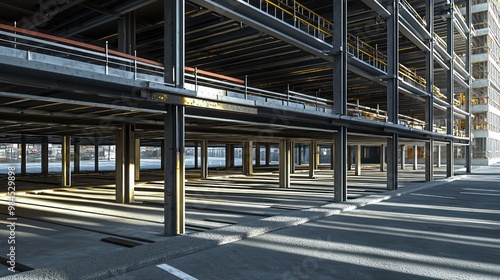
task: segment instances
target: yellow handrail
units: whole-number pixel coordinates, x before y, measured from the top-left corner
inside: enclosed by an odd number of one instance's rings
[[[414,15],[416,19],[420,21],[421,24],[425,26],[427,24],[426,22],[417,12],[411,5],[407,0],[402,0],[402,2]]]

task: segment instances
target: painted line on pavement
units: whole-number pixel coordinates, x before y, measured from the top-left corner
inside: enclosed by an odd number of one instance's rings
[[[193,277],[178,269],[172,266],[165,264],[161,264],[156,266],[162,269],[179,278],[185,280],[198,280],[198,279]]]
[[[468,188],[463,188],[463,190],[472,191],[477,191],[492,192],[500,192],[500,190],[496,190],[484,189]]]
[[[457,199],[454,197],[444,196],[434,195],[424,194],[412,193],[409,195],[420,196],[433,197],[438,198],[453,199]]]
[[[483,193],[467,192],[459,192],[462,194],[476,195],[491,196],[500,196],[500,194],[488,193]]]

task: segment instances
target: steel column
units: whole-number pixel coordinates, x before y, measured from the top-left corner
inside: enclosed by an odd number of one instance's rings
[[[136,48],[136,21],[135,10],[125,14],[121,16],[120,20],[118,22],[118,51],[129,54],[134,55]]]
[[[134,167],[135,165],[134,174],[134,180],[136,181],[140,180],[140,173],[141,161],[140,163],[141,155],[141,141],[138,137],[134,142]]]
[[[135,173],[135,147],[134,126],[129,124],[124,124],[121,128],[117,130],[116,135],[115,159],[116,181],[116,189],[115,193],[116,197],[116,202],[121,203],[130,203],[134,201]]]
[[[447,109],[446,113],[447,135],[454,135],[454,63],[454,18],[455,20],[454,12],[454,8],[452,4],[450,7],[450,15],[447,19],[446,23],[447,29],[447,52],[453,58],[448,62],[449,69],[446,74],[447,78],[446,82],[447,84],[447,93],[446,91],[447,100],[450,105]],[[449,177],[453,176],[454,164],[454,144],[453,140],[449,140],[447,147],[447,157],[446,176]]]
[[[165,141],[163,140],[161,141],[160,154],[160,169],[164,171],[165,169]]]
[[[437,145],[436,150],[437,148],[437,161],[436,165],[437,167],[441,167],[442,157],[441,145]]]
[[[353,160],[352,153],[352,146],[350,145],[348,146],[347,147],[347,170],[351,171],[352,169],[352,164]]]
[[[426,21],[427,29],[431,35],[431,39],[427,40],[427,45],[431,51],[426,53],[426,90],[429,94],[429,96],[425,98],[425,122],[426,124],[425,129],[432,132],[434,128],[434,57],[434,8],[435,0],[426,0]],[[433,181],[434,177],[433,158],[434,157],[433,150],[433,140],[431,137],[425,145],[425,175],[426,181]]]
[[[405,145],[401,145],[400,148],[400,158],[401,170],[404,170],[405,169],[406,159],[406,147]]]
[[[69,136],[63,136],[62,141],[62,187],[70,187],[71,185],[71,156],[70,152],[71,142],[71,137]]]
[[[260,150],[260,143],[256,143],[255,146],[255,166],[259,166],[261,165],[260,163],[261,159]]]
[[[80,146],[79,139],[74,139],[74,173],[79,173],[80,171]]]
[[[253,173],[253,142],[251,141],[245,141],[244,143],[243,141],[242,152],[242,164],[243,174],[246,175],[252,175]]]
[[[388,77],[387,82],[387,110],[388,122],[395,124],[399,123],[398,115],[399,113],[399,81],[398,77],[399,69],[399,0],[390,1],[388,9],[391,14],[387,19],[387,73]],[[387,140],[387,188],[390,190],[396,190],[398,187],[398,170],[397,166],[398,160],[398,139],[399,137],[397,133],[393,133]]]
[[[183,106],[167,104],[167,113],[165,116],[165,128],[164,132],[165,144],[164,148],[166,163],[164,174],[165,181],[164,196],[164,235],[169,236],[183,234],[185,231],[185,162],[184,154],[185,144],[185,109]]]
[[[201,178],[207,178],[208,176],[208,140],[202,140],[201,143]]]
[[[413,150],[413,170],[417,170],[418,168],[418,146],[414,145]]]
[[[334,170],[335,164],[335,148],[333,142],[330,146],[330,169],[333,170]]]
[[[471,50],[472,40],[472,5],[471,0],[465,0],[466,6],[466,23],[469,30],[467,34],[466,51],[466,59],[465,63],[467,72],[469,73],[469,77],[467,77],[468,88],[466,89],[465,98],[465,111],[469,113],[471,112],[471,91],[472,83],[471,62],[472,48]],[[469,144],[465,148],[466,152],[465,161],[466,172],[471,174],[472,162],[472,151],[471,147],[472,139],[471,120],[471,116],[469,114],[466,118],[466,125],[465,123],[466,134],[469,139]]]
[[[425,180],[430,182],[434,180],[434,171],[433,158],[434,158],[433,154],[434,142],[432,138],[425,144],[425,157],[426,155],[425,162]]]
[[[279,187],[282,188],[289,188],[290,186],[291,161],[291,141],[287,139],[283,139],[285,140],[280,140],[279,149],[279,153],[280,157],[279,162]]]
[[[271,145],[269,142],[267,145],[266,143],[265,149],[266,149],[265,153],[266,161],[266,166],[270,166],[271,158]]]
[[[356,149],[355,164],[355,176],[360,176],[361,174],[361,166],[362,150],[362,146],[360,145],[356,145]]]
[[[164,77],[165,83],[172,84],[179,88],[184,88],[185,48],[184,40],[185,32],[185,0],[180,0],[174,1],[168,0],[164,0],[164,14],[165,18],[164,29],[164,69],[165,73]]]
[[[295,158],[296,154],[295,143],[291,142],[290,145],[291,145],[290,152],[290,171],[291,173],[295,173]]]
[[[197,169],[199,168],[199,164],[198,160],[199,156],[199,148],[197,140],[196,142],[195,140],[193,144],[194,148],[194,168]]]
[[[41,160],[41,173],[44,175],[48,175],[49,171],[49,155],[48,138],[43,136],[42,141]]]
[[[27,145],[25,136],[23,135],[21,138],[21,175],[26,175],[27,173]]]
[[[381,144],[383,145],[380,145],[380,170],[381,172],[385,171],[385,160],[386,156],[385,151],[385,145]]]
[[[316,158],[317,144],[315,141],[311,141],[310,143],[309,150],[309,178],[315,178],[315,168]]]
[[[230,144],[226,144],[225,147],[225,168],[228,169],[232,167],[231,165],[233,154],[231,151],[232,145]]]
[[[99,146],[100,145],[96,144],[94,146],[94,170],[96,173],[99,172]]]
[[[346,167],[347,163],[347,157],[346,153],[347,149],[347,127],[340,127],[337,133],[334,134],[334,145],[335,149],[334,152],[335,158],[334,181],[334,200],[338,202],[347,201],[347,171]]]

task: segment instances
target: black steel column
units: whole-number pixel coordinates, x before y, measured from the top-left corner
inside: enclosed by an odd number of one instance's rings
[[[393,0],[389,5],[388,9],[391,14],[387,19],[387,73],[388,77],[387,82],[387,110],[388,122],[395,124],[398,124],[399,103],[399,83],[398,81],[399,65],[399,0]],[[398,137],[399,139],[398,133],[394,132],[387,140],[387,189],[392,190],[398,189]]]
[[[71,142],[71,137],[69,136],[63,136],[62,143],[62,187],[70,187],[71,185],[71,156],[70,152]]]
[[[43,136],[42,141],[41,160],[41,171],[42,175],[48,175],[49,171],[49,155],[48,138]]]
[[[380,145],[380,170],[381,172],[385,171],[385,156],[386,158],[385,151],[385,145],[381,144],[383,145]]]
[[[435,0],[426,0],[426,19],[427,29],[431,35],[431,39],[427,41],[427,45],[431,51],[426,53],[426,92],[430,94],[425,100],[425,121],[426,125],[425,129],[428,131],[433,131],[434,123],[434,4]],[[433,139],[431,138],[425,145],[425,175],[426,181],[434,181],[433,152]]]
[[[201,143],[201,178],[207,178],[208,176],[208,140],[202,140]]]
[[[79,173],[80,171],[80,146],[79,139],[74,138],[74,173]]]
[[[164,77],[165,83],[173,84],[177,87],[184,88],[184,80],[185,48],[184,44],[185,32],[185,0],[180,0],[174,1],[168,0],[164,0],[165,16],[164,41],[164,69],[165,73]]]
[[[167,104],[167,113],[165,116],[165,128],[164,132],[165,144],[164,150],[166,163],[165,164],[164,179],[165,177],[164,200],[164,235],[169,236],[183,234],[185,231],[185,162],[184,154],[185,144],[185,110],[183,106]]]
[[[27,142],[25,136],[23,136],[25,135],[21,136],[21,175],[26,175],[27,173]]]
[[[447,72],[447,90],[446,94],[449,105],[446,112],[447,135],[454,135],[454,58],[455,60],[454,53],[454,12],[453,4],[450,7],[450,15],[447,19],[446,25],[447,27],[447,51],[451,58],[448,65],[449,69]],[[449,140],[447,147],[447,157],[446,176],[450,177],[454,175],[454,144],[453,140]]]
[[[266,166],[270,166],[271,158],[271,144],[269,143],[265,145],[266,153]]]
[[[135,13],[136,12],[132,11],[123,15],[122,15],[118,23],[118,50],[121,52],[133,55],[135,54],[136,46],[136,18]]]
[[[279,149],[279,156],[280,154],[279,163],[279,187],[282,188],[289,188],[290,186],[291,161],[291,141],[287,139],[283,140],[280,140]]]
[[[129,124],[124,124],[121,128],[117,130],[116,136],[115,157],[116,185],[116,202],[121,203],[130,203],[134,201],[135,173],[135,147],[134,126]]]
[[[251,141],[244,141],[242,147],[242,167],[243,175],[252,175],[253,173],[253,142]]]
[[[96,173],[99,172],[99,146],[100,145],[96,144],[94,146],[94,170]]]
[[[472,5],[471,0],[466,0],[466,22],[468,29],[467,35],[466,50],[466,62],[465,60],[466,69],[469,74],[467,81],[468,87],[465,94],[465,111],[470,114],[466,118],[466,134],[469,139],[469,144],[465,146],[466,153],[465,162],[466,172],[471,174],[472,160],[472,151],[471,144],[472,140],[471,121],[471,89],[472,83],[471,62],[471,58],[472,52],[471,48],[472,40],[471,36],[472,30]]]
[[[199,164],[198,160],[199,156],[198,147],[198,142],[196,141],[195,140],[193,144],[194,146],[194,167],[195,169],[199,168]]]
[[[333,0],[333,7],[334,30],[333,35],[333,50],[332,54],[334,59],[333,64],[333,108],[334,114],[343,115],[347,114],[347,0]],[[334,154],[335,158],[334,179],[334,201],[341,202],[347,200],[347,174],[346,165],[347,157],[346,153],[347,147],[347,127],[340,126],[337,133],[333,134],[335,149]]]
[[[255,146],[255,166],[259,166],[261,165],[260,163],[261,159],[260,152],[260,143],[256,143]]]

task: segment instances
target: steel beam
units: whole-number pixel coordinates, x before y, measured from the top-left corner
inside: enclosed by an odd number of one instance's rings
[[[288,139],[282,139],[284,140],[280,140],[279,151],[280,158],[279,161],[279,187],[282,188],[289,188],[290,186],[291,163],[292,154],[291,149],[291,141]]]
[[[169,104],[167,106],[167,113],[165,116],[165,128],[164,132],[165,144],[164,148],[166,164],[164,174],[165,183],[164,194],[164,235],[168,236],[179,235],[185,233],[185,160],[184,156],[185,142],[185,110],[184,106]]]

